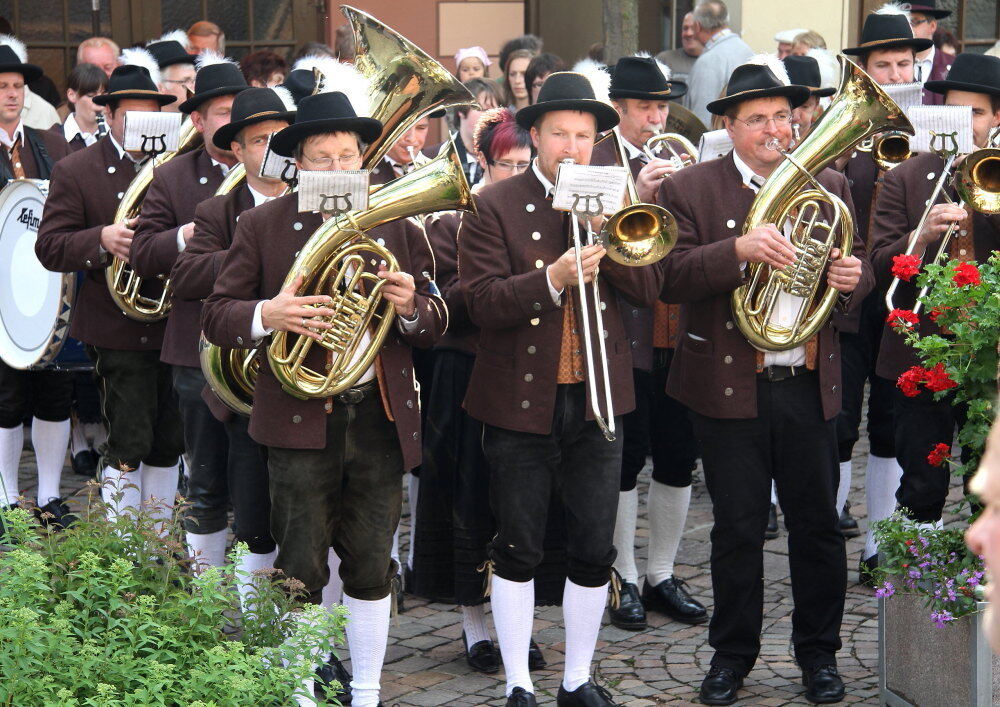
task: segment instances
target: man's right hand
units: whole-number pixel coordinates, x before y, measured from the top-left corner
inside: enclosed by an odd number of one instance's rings
[[[960,221],[966,217],[966,211],[954,204],[943,203],[932,206],[921,232],[918,236],[915,250],[919,251],[925,249],[943,235],[953,223]]]
[[[102,229],[100,239],[101,245],[108,253],[128,263],[130,249],[137,219],[131,219],[121,223],[107,225]]]
[[[642,203],[654,203],[655,198],[663,179],[677,171],[677,166],[672,160],[656,158],[651,160],[643,166],[636,178],[636,185],[637,195]]]
[[[560,291],[569,286],[578,286],[578,281],[576,257],[574,248],[570,248],[554,262],[548,266],[548,276],[553,287]],[[599,244],[582,247],[583,278],[585,283],[591,282],[596,274],[600,260],[606,253],[604,247]]]
[[[300,274],[296,279],[280,291],[278,295],[269,300],[265,300],[261,309],[262,324],[266,329],[284,331],[307,336],[320,341],[323,335],[317,330],[331,329],[333,325],[329,322],[313,319],[315,317],[326,317],[334,315],[334,309],[322,306],[332,302],[332,298],[326,295],[300,296],[296,295],[304,280],[304,275]]]
[[[766,224],[753,229],[736,239],[736,254],[739,261],[751,263],[759,262],[767,264],[776,269],[782,269],[794,263],[795,259],[795,251],[789,241],[778,230],[774,224]]]

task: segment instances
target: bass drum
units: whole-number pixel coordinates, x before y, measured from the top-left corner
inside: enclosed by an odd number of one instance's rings
[[[0,357],[7,365],[17,369],[46,369],[79,370],[92,367],[80,343],[68,337],[71,309],[77,287],[78,275],[49,272],[41,264],[35,255],[35,246],[48,186],[47,181],[20,179],[11,181],[0,193]]]

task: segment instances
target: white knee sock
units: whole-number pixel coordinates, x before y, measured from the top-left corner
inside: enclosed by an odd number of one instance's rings
[[[566,637],[566,646],[563,685],[567,691],[573,691],[589,680],[590,668],[608,594],[608,584],[598,587],[584,587],[567,580],[564,587],[563,609]]]
[[[352,669],[351,691],[353,707],[375,707],[379,702],[380,679],[387,643],[390,618],[391,595],[375,601],[367,601],[354,598],[344,594],[344,605],[349,612],[346,630]]]
[[[75,420],[75,417],[71,423],[71,430],[70,451],[73,455],[90,449],[91,448],[86,436],[83,424]]]
[[[38,470],[37,506],[42,507],[52,499],[60,497],[60,481],[68,447],[70,432],[70,419],[57,422],[44,421],[34,417],[32,424],[32,442],[35,452]]]
[[[479,642],[491,640],[490,632],[486,623],[485,605],[478,605],[476,606],[462,606],[462,623],[466,641],[466,648],[469,648]]]
[[[24,444],[23,429],[22,424],[12,428],[0,428],[0,482],[3,486],[1,490],[7,495],[0,493],[0,500],[5,505],[11,505],[18,502],[19,493],[18,478],[18,471],[20,459]]]
[[[410,473],[408,494],[410,540],[407,566],[412,571],[414,566],[413,561],[414,557],[415,539],[415,532],[417,521],[417,515],[419,488],[419,478]]]
[[[498,638],[506,676],[506,695],[510,695],[515,687],[520,687],[529,692],[534,692],[528,665],[528,654],[533,626],[535,593],[534,581],[522,582],[513,582],[502,578],[494,574],[492,578],[491,601],[494,624]]]
[[[196,561],[196,572],[200,572],[209,567],[218,567],[224,565],[226,559],[225,554],[228,536],[228,527],[215,532],[203,534],[188,532],[186,538],[191,556]]]
[[[888,458],[869,455],[866,471],[866,490],[868,521],[868,528],[863,558],[866,559],[876,554],[878,550],[873,530],[873,523],[889,517],[896,508],[896,495],[902,474],[902,470],[895,458]]]
[[[684,529],[691,496],[691,486],[677,488],[651,480],[648,501],[648,514],[650,525],[650,534],[647,567],[647,579],[653,587],[673,576],[674,562]]]
[[[635,537],[637,520],[638,488],[628,491],[620,492],[614,534],[614,544],[617,554],[614,567],[622,577],[623,581],[634,585],[638,585],[638,573],[635,556]]]
[[[144,507],[148,510],[155,519],[162,521],[168,521],[171,517],[178,487],[179,474],[178,465],[166,467],[156,467],[141,463],[139,469],[142,479],[142,498]]]
[[[839,463],[839,481],[836,498],[836,508],[838,515],[841,513],[847,501],[851,486],[852,470],[852,461],[848,461]]]
[[[259,589],[260,578],[253,574],[257,571],[272,568],[277,554],[277,549],[268,553],[245,553],[241,559],[236,571],[237,588],[240,600],[241,610],[245,616],[256,604],[256,594]]]
[[[109,466],[104,469],[102,480],[102,499],[107,507],[109,520],[113,520],[119,515],[126,513],[135,513],[140,508],[142,496],[141,491],[142,477],[137,471],[126,472]]]
[[[391,557],[398,565],[400,564],[399,543],[400,524],[397,524],[397,527],[394,533],[393,538],[391,552]]]
[[[777,506],[778,504],[778,500],[776,490],[776,484],[772,480],[770,499],[770,504]]]
[[[339,557],[333,548],[329,548],[328,553],[328,564],[330,571],[330,577],[328,582],[324,587],[322,591],[322,606],[328,610],[341,601],[343,593],[343,583],[339,574],[339,569],[341,562]]]

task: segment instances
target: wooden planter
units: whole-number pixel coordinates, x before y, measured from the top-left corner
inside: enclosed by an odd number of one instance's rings
[[[993,655],[982,629],[983,612],[987,602],[978,602],[979,613],[958,619],[940,629],[932,622],[922,597],[899,593],[887,599],[879,598],[879,624],[878,628],[880,691],[880,704],[895,707],[988,707],[1000,703],[1000,658]]]

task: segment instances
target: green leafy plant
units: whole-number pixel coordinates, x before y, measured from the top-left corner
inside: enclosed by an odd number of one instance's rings
[[[73,526],[57,532],[43,526],[25,509],[2,510],[8,550],[0,555],[0,705],[79,706],[121,707],[133,705],[287,705],[313,675],[314,658],[342,641],[345,614],[298,603],[303,585],[276,573],[257,572],[255,590],[237,631],[231,626],[238,612],[234,575],[244,546],[237,546],[226,566],[193,573],[182,542],[183,530],[176,514],[161,537],[163,523],[146,510],[124,513],[110,520],[94,483],[87,489],[84,510]]]

